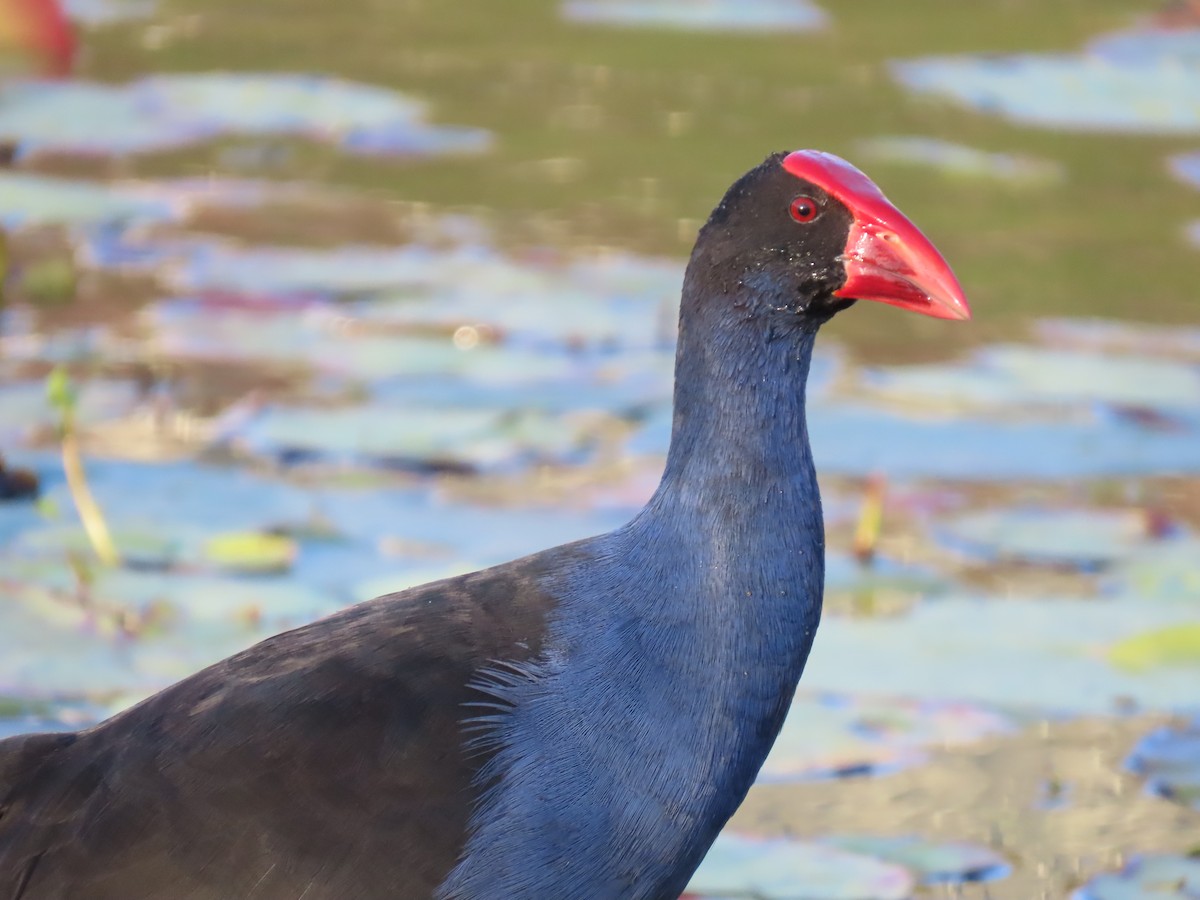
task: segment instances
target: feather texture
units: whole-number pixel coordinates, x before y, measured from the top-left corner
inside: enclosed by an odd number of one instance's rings
[[[848,303],[833,296],[846,277],[838,261],[853,215],[832,199],[816,225],[799,228],[787,212],[798,185],[776,155],[734,184],[701,233],[684,279],[672,441],[662,484],[642,513],[617,530],[483,571],[385,596],[258,644],[81,733],[0,740],[0,900],[258,899],[271,900],[563,898],[675,900],[719,831],[744,797],[783,723],[820,618],[824,559],[823,523],[805,421],[804,389],[817,328]]]

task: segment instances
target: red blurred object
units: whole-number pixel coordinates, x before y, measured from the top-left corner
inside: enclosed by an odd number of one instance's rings
[[[1200,26],[1200,0],[1172,0],[1153,16],[1153,24],[1157,27],[1168,29],[1188,29]]]
[[[32,54],[43,66],[43,74],[56,77],[67,76],[70,72],[77,48],[74,31],[58,0],[0,0],[0,49],[14,49]]]

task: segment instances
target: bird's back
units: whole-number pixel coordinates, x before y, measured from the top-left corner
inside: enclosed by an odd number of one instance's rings
[[[0,898],[122,898],[335,898],[378,896],[428,898],[459,858],[473,804],[475,771],[483,760],[463,750],[462,719],[468,715],[476,672],[498,659],[519,661],[538,654],[549,598],[541,594],[540,575],[564,549],[363,603],[325,620],[267,640],[184,681],[92,729],[77,733],[24,736],[0,742]]]

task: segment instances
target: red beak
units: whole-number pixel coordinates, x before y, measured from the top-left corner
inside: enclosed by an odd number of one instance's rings
[[[842,259],[847,275],[846,283],[834,293],[840,298],[884,302],[934,317],[946,319],[970,319],[971,313],[958,281],[940,253],[909,219],[901,213],[863,173],[845,161],[830,154],[807,150],[791,153],[782,164],[792,174],[820,187],[845,205],[854,217]]]

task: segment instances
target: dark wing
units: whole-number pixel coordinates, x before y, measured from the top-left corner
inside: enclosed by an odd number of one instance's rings
[[[427,898],[458,859],[475,793],[471,778],[483,759],[463,752],[462,719],[472,714],[465,704],[480,697],[468,686],[479,670],[497,660],[524,661],[540,652],[545,619],[554,601],[541,591],[542,573],[572,551],[561,548],[501,566],[379,598],[308,626],[270,638],[165,690],[95,728],[76,734],[26,736],[0,741],[0,900],[78,897],[100,900],[220,898]]]

